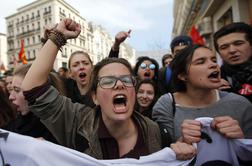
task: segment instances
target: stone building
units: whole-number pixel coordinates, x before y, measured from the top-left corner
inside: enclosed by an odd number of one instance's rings
[[[189,34],[191,28],[194,24],[196,26],[199,32],[205,41],[207,46],[213,48],[213,33],[219,29],[224,25],[226,25],[232,22],[239,22],[241,21],[250,24],[252,23],[252,0],[175,0],[174,3],[174,10],[173,12],[174,16],[173,37],[178,35],[185,34]]]
[[[40,40],[43,34],[44,30],[46,26],[51,26],[65,18],[70,18],[74,20],[81,25],[82,32],[77,39],[68,40],[68,43],[63,47],[62,52],[58,53],[56,60],[54,64],[54,69],[58,69],[59,67],[63,66],[67,67],[68,59],[71,53],[77,50],[81,50],[87,52],[91,57],[94,63],[96,63],[105,57],[107,57],[111,47],[113,43],[114,37],[111,38],[109,34],[100,26],[98,26],[88,21],[80,15],[79,11],[63,0],[37,0],[33,2],[17,9],[17,12],[11,15],[6,17],[7,29],[7,45],[8,63],[11,68],[14,62],[12,60],[14,56],[18,59],[18,53],[20,49],[20,43],[22,38],[24,41],[25,52],[28,62],[30,63],[35,59],[38,52],[41,47],[41,43]],[[135,50],[128,45],[122,44],[120,52],[120,57],[126,58],[133,63],[132,59],[135,59]]]

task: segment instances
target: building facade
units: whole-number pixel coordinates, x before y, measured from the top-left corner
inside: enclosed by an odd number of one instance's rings
[[[7,62],[8,64],[7,55],[7,41],[6,34],[0,33],[0,76],[2,76],[5,71],[6,69],[7,71]]]
[[[18,58],[18,53],[20,49],[21,40],[24,40],[25,53],[28,61],[30,63],[35,59],[38,52],[42,45],[40,40],[43,35],[45,27],[54,25],[60,21],[65,18],[70,18],[74,20],[81,25],[82,30],[78,38],[68,40],[68,42],[58,54],[54,64],[54,69],[58,70],[57,69],[62,66],[67,67],[68,60],[71,53],[75,51],[80,50],[87,52],[90,56],[94,63],[94,64],[106,57],[107,57],[114,40],[103,28],[92,23],[83,18],[77,10],[63,0],[38,0],[29,4],[17,9],[17,12],[11,15],[6,17],[7,29],[7,45],[8,63],[10,67],[13,67],[13,57]],[[127,57],[134,58],[134,49],[129,46],[121,45],[120,56],[127,59]]]
[[[196,26],[199,32],[205,41],[207,46],[213,48],[213,34],[223,26],[228,24],[232,22],[239,22],[241,21],[252,25],[252,0],[190,0],[186,1],[180,0],[178,1],[174,1],[174,22],[176,23],[173,27],[173,37],[178,35],[185,34],[189,34],[191,28],[194,24]]]

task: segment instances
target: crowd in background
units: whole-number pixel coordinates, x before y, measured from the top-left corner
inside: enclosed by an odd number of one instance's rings
[[[227,25],[218,30],[214,35],[214,51],[206,46],[195,44],[189,36],[183,35],[175,37],[170,44],[171,54],[165,54],[162,59],[162,66],[152,57],[143,56],[138,58],[133,68],[126,59],[119,58],[120,44],[130,36],[131,30],[119,32],[115,37],[115,41],[107,58],[94,65],[88,54],[82,51],[77,51],[71,54],[68,63],[68,68],[62,67],[57,71],[53,70],[53,64],[58,51],[69,39],[78,37],[81,29],[77,23],[70,19],[65,19],[55,27],[46,31],[45,43],[32,64],[19,66],[12,72],[8,71],[0,81],[0,128],[39,139],[43,139],[80,151],[98,159],[136,158],[156,152],[165,147],[171,147],[179,160],[185,160],[193,157],[198,152],[192,144],[202,141],[202,124],[195,119],[199,117],[213,117],[211,128],[228,139],[252,139],[252,27],[245,23],[240,22]],[[224,61],[220,67],[217,62],[217,52]],[[246,166],[246,161],[240,161],[242,163]]]

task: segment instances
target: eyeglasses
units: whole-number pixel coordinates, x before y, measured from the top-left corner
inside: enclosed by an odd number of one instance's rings
[[[114,88],[118,80],[120,80],[123,84],[124,86],[129,87],[134,87],[136,84],[136,80],[133,76],[129,75],[123,75],[118,77],[112,76],[108,76],[100,77],[98,80],[98,84],[101,88],[106,89]]]
[[[143,69],[146,69],[147,67],[152,70],[154,70],[156,68],[155,64],[152,64],[152,63],[148,65],[144,63],[141,63],[140,67]]]

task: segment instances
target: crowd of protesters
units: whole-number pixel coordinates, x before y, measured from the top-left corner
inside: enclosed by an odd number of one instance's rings
[[[65,44],[68,39],[77,38],[81,30],[79,24],[70,19],[64,19],[53,28],[45,31],[44,44],[33,63],[16,68],[13,73],[7,72],[5,78],[1,79],[0,100],[0,128],[21,134],[47,140],[79,151],[98,159],[138,158],[158,151],[165,147],[169,147],[175,152],[177,159],[182,160],[190,159],[197,154],[197,149],[191,144],[198,143],[202,140],[202,124],[195,119],[202,117],[213,117],[211,128],[227,139],[252,139],[252,133],[252,40],[252,26],[242,22],[232,23],[223,27],[214,34],[214,45],[216,52],[205,46],[194,44],[190,37],[184,35],[175,37],[170,44],[171,54],[165,54],[162,59],[162,68],[153,57],[142,56],[138,58],[133,68],[126,59],[119,58],[120,46],[130,35],[132,30],[119,32],[115,37],[115,41],[107,58],[94,65],[88,54],[82,51],[77,51],[71,54],[68,64],[68,68],[64,67],[59,68],[57,73],[53,69],[53,63],[60,48]],[[220,67],[217,62],[217,52],[224,63]],[[246,166],[246,161],[242,161]]]

